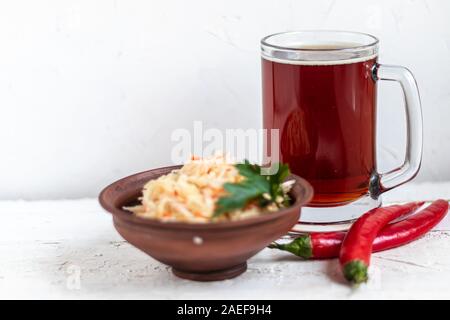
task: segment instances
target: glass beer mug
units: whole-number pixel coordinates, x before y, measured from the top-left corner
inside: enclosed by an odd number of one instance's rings
[[[308,180],[314,188],[314,198],[303,211],[296,231],[322,231],[345,230],[355,218],[371,209],[381,205],[381,194],[412,179],[419,170],[422,154],[422,115],[418,89],[412,73],[404,67],[378,64],[379,41],[376,37],[362,33],[338,31],[300,31],[272,34],[261,40],[262,57],[263,129],[279,129],[278,151],[280,160],[289,163],[292,172]],[[400,167],[386,173],[378,173],[376,162],[376,107],[377,85],[379,80],[398,81],[404,93],[407,127],[407,144],[405,160]]]

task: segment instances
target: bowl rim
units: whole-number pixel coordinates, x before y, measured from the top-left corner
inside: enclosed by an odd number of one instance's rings
[[[266,221],[274,220],[286,214],[290,213],[293,208],[300,208],[311,200],[313,196],[313,189],[310,183],[304,179],[294,174],[289,175],[296,180],[296,184],[304,189],[305,195],[301,198],[297,196],[294,203],[290,207],[282,209],[272,213],[235,221],[198,223],[163,221],[152,219],[139,217],[121,208],[119,209],[106,199],[106,194],[114,189],[119,185],[138,176],[149,174],[156,171],[160,171],[161,175],[166,174],[175,169],[181,168],[183,165],[174,165],[172,166],[166,166],[143,171],[124,177],[115,181],[104,188],[100,193],[98,197],[98,201],[103,209],[112,214],[114,218],[118,218],[135,225],[146,226],[164,229],[208,230],[215,229],[219,229],[238,228],[268,222]]]

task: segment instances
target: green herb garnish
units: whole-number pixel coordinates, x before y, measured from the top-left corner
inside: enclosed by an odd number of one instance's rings
[[[263,208],[273,204],[275,204],[278,208],[288,206],[291,200],[281,185],[288,176],[290,173],[288,165],[280,163],[278,170],[274,175],[262,175],[261,172],[262,167],[256,164],[251,164],[246,159],[244,163],[235,165],[239,172],[245,179],[239,183],[224,183],[224,189],[228,193],[217,200],[214,218],[225,213],[244,208],[250,203],[255,202],[259,207]]]

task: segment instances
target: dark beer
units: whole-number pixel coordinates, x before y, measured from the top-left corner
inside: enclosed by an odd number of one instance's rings
[[[375,153],[376,143],[376,83],[372,78],[372,70],[377,58],[362,61],[341,61],[337,64],[323,63],[293,64],[275,62],[262,58],[263,100],[263,122],[266,129],[279,128],[279,141],[281,161],[289,163],[292,172],[308,180],[314,188],[315,195],[309,206],[333,206],[349,203],[367,194],[370,178],[376,167],[376,157]]]

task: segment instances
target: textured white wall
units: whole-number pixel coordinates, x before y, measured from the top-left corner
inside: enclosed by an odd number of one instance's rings
[[[143,1],[123,0],[71,1],[67,0],[37,1],[0,1],[0,182],[0,198],[71,198],[96,195],[102,186],[121,176],[170,163],[170,133],[178,127],[192,128],[192,120],[204,120],[210,128],[259,127],[261,119],[259,39],[268,33],[298,29],[342,29],[369,32],[381,38],[381,62],[408,66],[415,74],[421,90],[425,130],[425,150],[423,166],[418,180],[450,180],[449,118],[450,114],[450,2],[445,0],[301,1],[230,0],[224,1]],[[384,146],[379,153],[381,168],[388,168],[401,162],[404,150],[404,130],[400,91],[396,85],[381,84],[379,103],[379,143]]]

